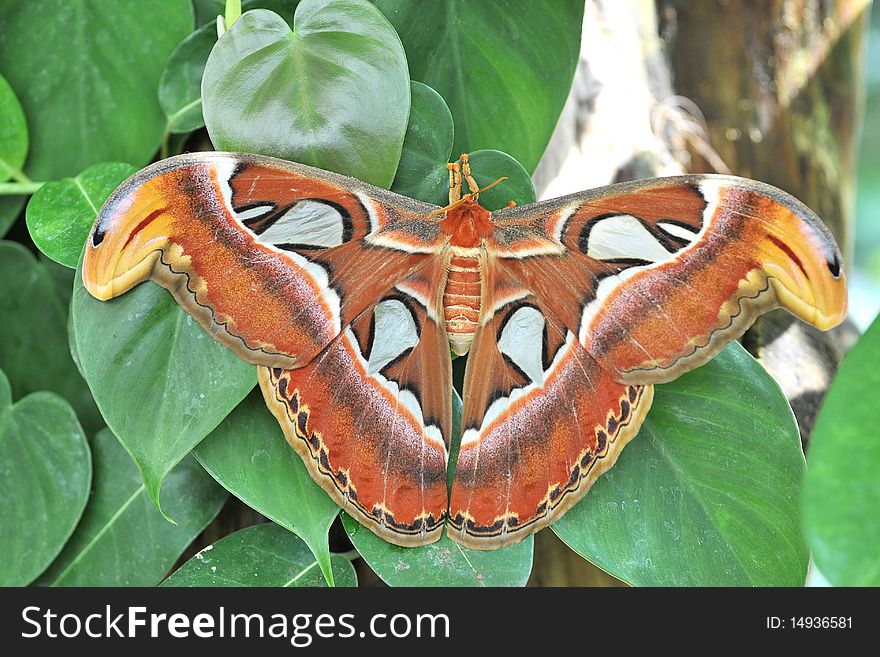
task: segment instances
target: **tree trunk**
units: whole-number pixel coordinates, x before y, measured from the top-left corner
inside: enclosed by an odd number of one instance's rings
[[[542,199],[622,180],[692,172],[728,172],[769,182],[795,195],[817,212],[835,233],[847,258],[851,250],[854,201],[855,155],[863,101],[864,37],[868,0],[842,0],[836,3],[816,0],[719,1],[667,0],[587,0],[581,58],[572,91],[548,150],[534,178]],[[781,385],[793,407],[804,438],[808,436],[817,409],[839,360],[854,337],[851,325],[834,332],[830,338],[779,312],[765,315],[743,341]],[[619,582],[577,556],[545,531],[538,535],[532,585],[613,585]]]
[[[765,2],[685,2],[678,0],[657,0],[659,27],[672,71],[676,93],[693,101],[705,117],[709,144],[734,174],[766,181],[795,195],[818,213],[838,239],[847,262],[852,251],[857,141],[862,116],[864,89],[864,37],[868,14],[868,0],[842,0],[834,4],[815,0],[769,0]],[[856,337],[851,323],[829,334],[822,333],[779,311],[760,318],[743,342],[779,382],[793,406],[805,445],[822,399],[842,355]],[[713,171],[713,166],[693,150],[692,171]]]

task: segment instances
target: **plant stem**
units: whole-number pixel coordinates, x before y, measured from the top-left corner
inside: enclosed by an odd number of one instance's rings
[[[27,181],[22,181],[6,182],[0,183],[0,195],[9,195],[32,194],[42,187],[45,183],[41,181],[35,182],[29,180]]]
[[[163,159],[167,158],[169,155],[169,149],[170,131],[171,127],[170,120],[167,120],[164,131],[162,136],[160,150],[160,158]]]

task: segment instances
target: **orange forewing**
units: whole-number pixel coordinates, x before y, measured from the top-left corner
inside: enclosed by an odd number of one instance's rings
[[[846,313],[846,284],[836,243],[821,221],[799,201],[765,184],[728,176],[688,176],[620,184],[549,202],[542,214],[519,210],[496,212],[495,221],[510,235],[516,228],[523,234],[522,247],[514,241],[498,245],[500,267],[536,294],[617,381],[633,383],[666,382],[707,361],[730,341],[740,336],[760,314],[780,305],[810,324],[825,329],[838,325]],[[599,222],[624,218],[644,231],[630,246],[610,235],[594,236]],[[666,256],[656,260],[633,257],[591,258],[595,241],[626,254],[637,254],[646,235],[653,241],[655,253],[661,247]],[[535,234],[548,240],[545,257],[520,257],[519,252],[534,249]],[[558,252],[551,254],[550,241],[556,242]]]
[[[367,236],[398,230],[410,223],[419,224],[424,243],[439,240],[439,231],[425,234],[421,218],[433,208],[342,176],[270,158],[217,153],[199,153],[164,160],[140,172],[121,185],[103,207],[86,245],[82,276],[87,289],[100,300],[115,297],[148,278],[169,289],[181,305],[217,339],[250,363],[291,368],[311,361],[363,308],[428,261],[425,255],[366,243]],[[298,202],[317,200],[345,219],[339,243],[327,248],[263,241],[266,224],[280,221]],[[313,215],[303,211],[304,222]]]

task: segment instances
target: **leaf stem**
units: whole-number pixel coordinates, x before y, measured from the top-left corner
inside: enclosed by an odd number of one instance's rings
[[[35,182],[28,180],[26,181],[22,181],[6,182],[0,183],[0,195],[10,195],[33,194],[42,187],[45,183],[41,181]]]
[[[166,122],[161,141],[160,152],[160,159],[164,159],[169,157],[169,143],[171,132],[171,122],[169,118]]]
[[[13,179],[18,182],[23,183],[32,183],[31,179],[20,169],[10,169],[10,174]]]

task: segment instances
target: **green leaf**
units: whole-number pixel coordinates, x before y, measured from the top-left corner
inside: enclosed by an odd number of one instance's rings
[[[529,536],[522,541],[511,546],[491,551],[472,550],[455,544],[444,534],[440,540],[427,546],[412,548],[400,547],[387,542],[359,524],[347,514],[343,513],[343,523],[350,539],[357,550],[376,574],[389,585],[397,587],[468,586],[486,587],[507,586],[524,586],[531,572],[533,555],[533,535]]]
[[[26,215],[27,225],[31,236],[38,248],[47,256],[66,267],[75,268],[87,238],[101,205],[122,182],[135,172],[136,168],[124,163],[100,163],[90,167],[75,177],[46,183],[35,193],[28,204]]]
[[[203,7],[211,15],[207,21],[196,22],[201,27],[186,37],[174,50],[168,60],[159,82],[159,101],[167,120],[167,130],[172,133],[183,133],[199,129],[205,125],[202,113],[201,84],[206,62],[217,39],[216,16],[224,14],[224,4],[221,0]],[[267,8],[273,10],[292,23],[293,10],[298,2],[294,0],[253,0],[242,3],[244,10],[255,8]],[[201,9],[197,3],[196,8],[197,15]]]
[[[450,107],[455,123],[455,155],[480,149],[499,149],[507,152],[533,172],[549,141],[567,97],[577,62],[580,46],[584,5],[582,0],[550,0],[478,2],[451,0],[444,2],[401,2],[397,0],[373,0],[399,33],[409,59],[411,76],[437,90]]]
[[[484,188],[502,177],[508,178],[487,191],[479,195],[480,204],[490,210],[495,210],[506,207],[511,200],[520,205],[536,202],[536,193],[528,172],[514,159],[508,154],[493,150],[481,150],[469,154],[470,162],[474,178],[480,188]],[[466,183],[462,192],[467,193]]]
[[[205,126],[202,114],[201,89],[202,77],[208,57],[217,39],[217,31],[215,23],[208,23],[186,37],[175,49],[169,58],[159,82],[159,102],[166,117],[169,131],[173,133],[188,132]]]
[[[88,0],[32,0],[28,2],[5,2],[0,9],[0,69],[18,94],[30,129],[31,143],[26,170],[32,178],[44,180],[73,175],[100,161],[123,161],[138,165],[146,164],[158,148],[165,122],[156,94],[159,77],[173,48],[193,29],[193,11],[190,3],[174,0],[95,2]]]
[[[480,194],[479,201],[486,208],[492,211],[507,207],[509,201],[513,201],[518,205],[536,202],[536,191],[529,175],[520,164],[506,153],[492,150],[484,150],[468,154],[474,178],[480,188],[486,187],[503,177],[507,178],[490,189]],[[431,166],[423,159],[423,168],[411,161],[415,158],[408,157],[406,163],[402,157],[400,168],[392,190],[405,195],[442,206],[448,205],[448,173],[445,162]],[[467,184],[463,181],[462,194],[470,193]],[[411,181],[414,186],[406,190],[407,181]],[[460,154],[453,154],[452,158],[457,159]],[[404,166],[413,168],[404,171]],[[417,182],[420,175],[421,183]]]
[[[230,27],[241,15],[242,11],[241,4],[241,0],[226,0],[226,3],[224,15],[224,21],[227,27]]]
[[[808,465],[802,500],[805,531],[816,565],[828,581],[837,586],[880,586],[880,444],[876,432],[880,417],[876,397],[880,382],[880,319],[876,319],[844,359],[829,390],[818,416],[809,444]]]
[[[14,91],[4,77],[0,74],[0,182],[7,180],[20,172],[26,159],[28,148],[28,132],[24,114]]]
[[[315,555],[322,571],[332,584],[331,564],[328,540],[329,529],[340,508],[312,479],[301,459],[287,442],[277,421],[268,410],[260,392],[254,390],[193,452],[207,471],[227,489],[251,507],[302,538]]]
[[[88,498],[91,475],[91,463],[87,441],[72,408],[54,393],[34,392],[13,405],[8,381],[0,371],[0,499],[4,500],[0,508],[0,586],[26,586],[51,563],[72,533],[82,513]]]
[[[16,221],[25,205],[26,196],[0,196],[0,238],[3,238]]]
[[[187,547],[218,513],[228,496],[204,471],[192,457],[185,458],[167,477],[162,490],[168,512],[176,518],[177,524],[168,523],[150,501],[137,469],[123,448],[108,429],[103,429],[91,440],[95,472],[92,494],[80,524],[60,555],[38,581],[39,585],[58,586],[153,586],[159,583]]]
[[[452,116],[444,100],[437,92],[426,85],[413,81],[411,85],[411,103],[410,115],[398,169],[391,187],[392,191],[416,199],[442,206],[448,204],[448,173],[446,166],[450,159],[453,142],[453,125]]]
[[[654,404],[638,436],[624,449],[616,465],[598,480],[586,497],[551,526],[564,542],[602,569],[631,584],[653,586],[803,586],[809,558],[801,534],[798,510],[799,491],[805,467],[797,428],[790,407],[776,383],[742,347],[733,342],[712,361],[672,383],[656,386]]]
[[[63,307],[68,309],[71,300],[75,271],[59,264],[48,258],[44,254],[40,254],[38,259],[40,264],[45,270],[53,284],[56,296]]]
[[[409,114],[410,88],[405,54],[395,31],[378,10],[366,0],[303,0],[296,9],[293,31],[280,16],[264,9],[246,12],[218,41],[207,62],[202,85],[203,113],[210,137],[218,150],[255,152],[296,161],[346,174],[388,188],[397,169]]]
[[[270,522],[246,528],[223,538],[213,545],[206,548],[184,564],[163,582],[163,586],[191,587],[198,586],[318,587],[326,585],[319,566],[309,547],[301,540],[283,528]],[[339,556],[333,556],[331,562],[336,586],[353,587],[357,586],[357,578],[354,568],[348,560]]]
[[[210,338],[196,322],[180,308],[170,294],[152,282],[142,284],[118,298],[105,302],[94,299],[84,287],[78,267],[71,308],[76,348],[82,370],[107,424],[135,461],[142,474],[150,498],[159,507],[159,490],[163,479],[184,456],[222,421],[256,384],[255,369]]]
[[[260,8],[270,9],[281,16],[287,21],[292,24],[293,13],[300,0],[243,0],[242,5],[242,11]],[[193,0],[196,14],[196,26],[202,26],[209,22],[213,27],[216,35],[216,17],[225,14],[225,0]]]
[[[4,318],[4,332],[0,344],[0,366],[9,378],[15,399],[40,390],[50,390],[65,398],[74,408],[82,424],[90,430],[103,424],[87,386],[76,368],[69,351],[67,339],[67,308],[49,271],[47,264],[38,262],[30,252],[18,243],[3,241],[0,245],[0,278],[5,289],[0,296],[0,317]]]

